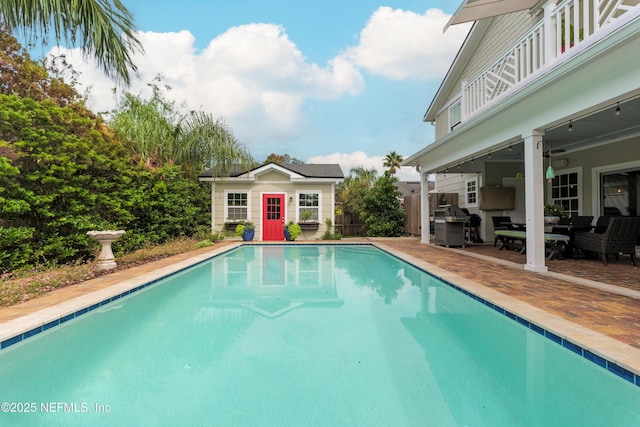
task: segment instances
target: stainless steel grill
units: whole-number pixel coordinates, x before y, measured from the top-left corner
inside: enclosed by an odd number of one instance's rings
[[[453,246],[460,246],[464,247],[464,225],[471,219],[456,205],[441,205],[434,211],[434,217],[435,227],[434,231],[436,244],[448,247]]]

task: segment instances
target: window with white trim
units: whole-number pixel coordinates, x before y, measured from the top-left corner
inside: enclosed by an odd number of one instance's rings
[[[461,100],[458,100],[450,106],[448,110],[449,122],[449,130],[452,131],[461,123]]]
[[[551,184],[551,200],[552,204],[562,205],[566,213],[578,215],[580,211],[580,202],[579,197],[580,193],[579,188],[579,175],[577,171],[562,173],[557,173]]]
[[[319,217],[320,195],[318,192],[300,192],[297,197],[298,203],[298,215],[299,221],[319,221]]]
[[[465,180],[465,208],[471,208],[469,207],[478,208],[478,177],[474,177]]]
[[[227,221],[244,221],[248,220],[248,192],[229,192],[226,194],[225,207],[226,212],[225,217]]]

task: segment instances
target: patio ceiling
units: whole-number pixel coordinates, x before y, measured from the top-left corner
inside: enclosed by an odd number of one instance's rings
[[[533,8],[541,0],[464,0],[445,27],[445,31],[449,26],[466,22],[476,21],[482,19]]]
[[[637,98],[609,106],[597,112],[565,122],[551,129],[546,130],[544,138],[545,143],[555,148],[560,148],[570,151],[584,149],[594,145],[609,143],[640,135],[640,98]],[[620,107],[619,114],[616,114],[616,107]],[[571,123],[572,131],[568,130]]]
[[[546,129],[543,139],[546,146],[552,149],[555,157],[560,157],[564,154],[618,141],[633,137],[640,136],[640,96],[617,104],[612,104],[592,113],[576,117],[569,122],[569,119],[553,125]],[[520,141],[514,141],[509,150],[509,145],[504,145],[498,149],[491,149],[491,161],[524,161],[523,148]],[[462,172],[473,172],[477,168],[462,158],[462,162],[451,164],[452,170],[458,170]],[[480,155],[473,155],[475,159],[487,159],[488,153],[480,153]],[[616,109],[619,105],[620,113],[616,115]],[[572,131],[568,130],[570,122],[572,126]],[[636,153],[628,153],[632,156],[636,157]]]

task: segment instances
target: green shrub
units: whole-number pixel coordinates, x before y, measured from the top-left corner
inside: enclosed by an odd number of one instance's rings
[[[334,232],[334,228],[331,219],[327,218],[325,222],[327,229],[323,235],[321,240],[341,240],[343,236],[339,233]]]
[[[300,226],[292,221],[291,220],[287,226],[286,226],[290,236],[290,240],[294,240],[301,234],[302,230]]]

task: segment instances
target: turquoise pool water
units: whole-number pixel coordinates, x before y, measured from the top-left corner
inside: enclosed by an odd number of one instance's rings
[[[0,402],[10,402],[16,412],[0,412],[0,425],[131,425],[300,426],[304,425],[351,426],[640,426],[640,388],[410,265],[371,246],[290,245],[286,246],[244,246],[163,280],[158,283],[0,351]]]

